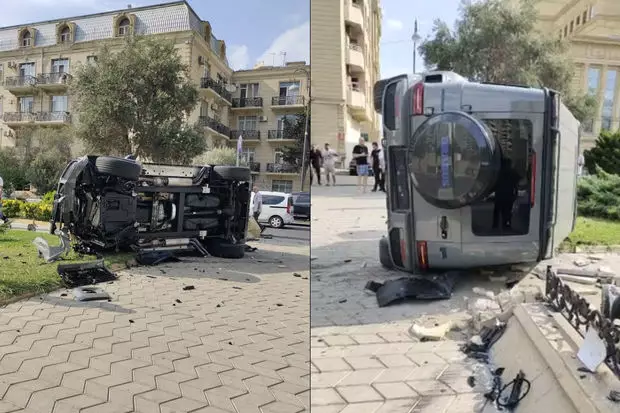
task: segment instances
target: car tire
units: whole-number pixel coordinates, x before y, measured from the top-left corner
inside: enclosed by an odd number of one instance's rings
[[[390,254],[388,242],[387,238],[382,237],[379,242],[379,256],[380,262],[383,267],[387,269],[394,269],[394,265]]]
[[[207,251],[212,256],[220,258],[237,259],[243,258],[245,254],[245,244],[233,244],[229,243],[222,239],[207,239],[204,244]]]
[[[142,170],[142,165],[133,160],[104,156],[96,157],[95,164],[96,169],[99,174],[120,177],[132,181],[136,181],[138,180]]]
[[[284,227],[284,220],[279,216],[275,215],[271,217],[270,217],[268,221],[270,227],[274,228],[279,229]]]
[[[245,167],[225,166],[219,165],[217,166],[213,166],[213,172],[218,177],[224,180],[241,181],[251,181],[251,173],[249,168]]]

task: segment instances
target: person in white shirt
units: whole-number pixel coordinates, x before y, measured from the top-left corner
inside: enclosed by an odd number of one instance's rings
[[[335,175],[335,163],[339,156],[335,150],[331,149],[328,143],[325,143],[324,149],[322,152],[323,162],[323,166],[325,170],[326,176],[326,185],[329,186],[330,178],[330,174],[332,178],[332,183],[335,187],[336,182]]]
[[[265,228],[259,223],[258,219],[262,211],[262,195],[259,190],[260,189],[256,186],[253,187],[252,196],[251,200],[252,214],[255,220],[261,229],[261,233]]]

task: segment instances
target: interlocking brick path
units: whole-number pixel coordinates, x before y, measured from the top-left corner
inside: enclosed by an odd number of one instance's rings
[[[357,194],[355,187],[313,187],[312,223],[311,330],[312,389],[311,412],[317,413],[470,413],[482,411],[486,406],[480,385],[472,388],[467,383],[467,376],[479,377],[486,367],[465,359],[456,341],[419,342],[410,335],[409,330],[415,320],[429,314],[439,317],[448,317],[451,313],[463,311],[464,297],[458,296],[447,302],[418,303],[412,302],[379,309],[373,294],[363,290],[368,280],[382,281],[400,277],[404,274],[384,270],[378,262],[378,241],[386,231],[385,195],[381,193]]]
[[[184,258],[184,262],[153,267],[142,267],[122,272],[118,281],[101,286],[113,296],[112,301],[80,303],[72,300],[71,292],[64,290],[8,305],[0,310],[0,412],[122,412],[285,413],[307,412],[309,404],[309,318],[308,241],[282,241],[276,239],[255,244],[260,249],[241,260]],[[192,284],[195,290],[183,291],[183,286]]]

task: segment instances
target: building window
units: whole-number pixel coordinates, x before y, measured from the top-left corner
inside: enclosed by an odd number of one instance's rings
[[[33,113],[34,109],[34,97],[32,96],[26,96],[19,98],[19,109],[20,113]]]
[[[570,27],[569,32],[572,33],[573,33],[574,27],[574,23],[572,20],[570,23]]]
[[[292,193],[293,189],[293,181],[291,180],[273,180],[272,183],[272,191],[275,192]]]
[[[369,134],[367,133],[361,133],[361,138],[364,139],[365,142],[368,142],[369,140]]]
[[[592,67],[588,69],[587,80],[588,93],[594,96],[598,95],[598,93],[600,86],[600,80],[601,68]]]
[[[259,84],[257,83],[251,83],[249,84],[240,84],[240,98],[244,99],[245,98],[254,98],[259,96],[258,89],[259,91]]]
[[[241,153],[240,156],[240,160],[245,163],[248,164],[254,163],[255,155],[255,150],[252,148],[244,148]]]
[[[565,26],[564,29],[564,36],[565,38],[568,34],[568,26]]]
[[[614,95],[615,93],[617,78],[617,70],[608,70],[606,73],[606,80],[604,94],[603,98],[602,113],[602,123],[601,128],[605,130],[610,130],[612,122],[613,116]]]
[[[53,59],[51,62],[52,73],[68,73],[69,69],[69,59]]]
[[[283,156],[284,156],[283,152],[279,151],[274,151],[274,163],[279,164],[280,164],[284,163],[284,159]]]
[[[583,12],[582,19],[582,23],[585,24],[587,20],[587,10]]]
[[[59,96],[53,96],[51,97],[50,106],[50,111],[53,112],[68,112],[68,97],[65,95],[61,95]]]
[[[19,67],[19,76],[23,78],[29,77],[35,77],[35,63],[21,63]]]
[[[60,39],[61,43],[67,43],[71,42],[71,32],[69,28],[65,26],[61,31],[60,35]]]
[[[286,123],[287,122],[291,125],[295,123],[297,120],[297,115],[278,115],[276,119],[277,119],[277,130],[280,131],[284,131]]]
[[[257,116],[240,116],[238,120],[238,124],[239,130],[253,130],[251,131],[257,130]]]
[[[577,16],[576,19],[576,24],[577,26],[580,25],[581,17],[582,16]]]
[[[22,34],[21,39],[21,46],[24,47],[30,47],[32,44],[32,36],[30,31],[29,30],[25,30]]]
[[[87,56],[87,60],[86,58],[87,64],[93,65],[97,63],[97,56],[93,55]]]
[[[130,30],[131,24],[129,19],[128,18],[124,18],[119,22],[118,27],[118,35],[121,36],[126,36],[130,34]]]

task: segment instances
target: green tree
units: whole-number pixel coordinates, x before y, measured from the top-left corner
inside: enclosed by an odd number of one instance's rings
[[[590,174],[597,174],[597,167],[610,174],[620,175],[620,131],[613,132],[609,131],[602,131],[596,140],[595,146],[592,149],[584,151],[584,159],[586,168]]]
[[[0,177],[2,177],[4,183],[3,190],[6,195],[11,195],[12,192],[16,190],[20,190],[25,187],[28,183],[25,170],[16,149],[14,148],[2,148],[0,151]]]
[[[453,71],[473,81],[534,86],[545,86],[561,92],[564,102],[578,120],[584,122],[593,118],[597,102],[595,97],[572,90],[571,83],[574,76],[574,66],[569,57],[567,42],[559,39],[556,34],[544,34],[536,28],[537,14],[535,7],[535,0],[522,0],[517,3],[509,0],[486,0],[479,2],[462,2],[460,16],[452,30],[445,21],[435,20],[432,34],[418,47],[427,67]]]
[[[189,80],[188,67],[182,63],[173,43],[155,39],[135,37],[129,39],[120,51],[114,52],[107,48],[102,49],[95,64],[84,65],[79,68],[70,86],[74,99],[75,111],[78,115],[78,137],[84,141],[89,150],[102,154],[121,155],[133,154],[155,162],[190,162],[195,157],[205,151],[206,145],[202,129],[196,125],[188,125],[185,120],[198,103],[198,90]]]
[[[232,166],[236,165],[237,156],[237,152],[235,148],[224,146],[220,146],[209,150],[200,155],[195,159],[194,163],[200,165],[225,165]],[[240,166],[247,166],[246,162],[242,158],[240,161]]]
[[[292,165],[296,165],[301,167],[302,158],[303,158],[306,127],[306,116],[308,116],[307,128],[308,126],[307,137],[311,136],[310,131],[310,115],[309,111],[305,111],[291,118],[288,117],[284,119],[284,136],[291,137],[296,140],[293,144],[285,146],[281,150],[283,154],[283,160]],[[309,148],[305,148],[306,152]],[[307,147],[308,142],[306,142]]]

